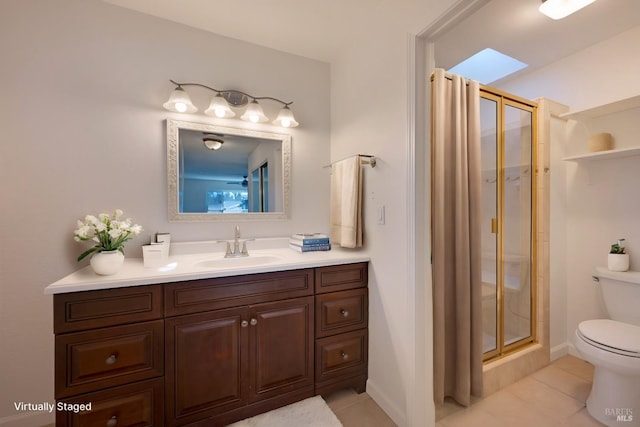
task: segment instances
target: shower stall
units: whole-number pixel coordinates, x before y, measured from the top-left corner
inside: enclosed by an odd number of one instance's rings
[[[535,270],[536,244],[536,188],[534,179],[536,168],[536,103],[487,87],[482,87],[480,95],[481,127],[482,189],[482,275],[483,361],[493,360],[536,341],[536,274]]]

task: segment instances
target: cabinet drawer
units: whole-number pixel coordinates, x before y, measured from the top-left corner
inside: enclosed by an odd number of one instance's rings
[[[362,373],[366,373],[367,369],[368,343],[366,330],[359,330],[343,334],[329,337],[316,340],[316,381],[319,382],[342,376]]]
[[[60,398],[113,386],[155,377],[163,374],[164,341],[164,329],[162,320],[61,335],[55,337],[56,397]]]
[[[130,287],[126,288],[79,292],[54,295],[54,330],[56,334],[125,324],[162,318],[162,289],[160,285],[152,285],[150,286]]]
[[[87,427],[128,426],[137,426],[142,427],[163,425],[163,379],[156,379],[110,389],[106,391],[86,394],[74,398],[62,400],[57,403],[56,420],[56,426],[70,427],[75,426]],[[78,405],[91,403],[91,411],[77,411]]]
[[[172,316],[240,306],[305,296],[313,295],[313,269],[302,269],[288,271],[206,279],[182,282],[165,285],[165,316]]]
[[[349,264],[316,268],[315,273],[315,290],[317,294],[351,289],[365,287],[367,286],[368,276],[368,267],[367,263],[359,263],[355,264]]]
[[[351,331],[367,327],[368,303],[366,288],[352,290],[323,294],[316,296],[316,337],[323,337]]]

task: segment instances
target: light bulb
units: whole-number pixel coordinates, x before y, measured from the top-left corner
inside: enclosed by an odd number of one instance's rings
[[[299,123],[295,119],[292,112],[286,104],[279,113],[277,118],[272,122],[279,126],[287,128],[292,127],[296,127]]]
[[[228,103],[219,92],[211,101],[209,107],[203,112],[207,115],[214,116],[220,118],[227,118],[234,117],[235,113],[231,109]]]
[[[264,122],[268,120],[263,111],[261,107],[254,98],[252,102],[247,105],[245,112],[241,117],[242,121],[243,120],[249,121],[253,123]]]
[[[197,108],[193,104],[188,94],[184,90],[181,86],[177,86],[171,94],[169,100],[163,104],[163,107],[168,110],[182,113],[186,112],[193,113],[197,111]]]

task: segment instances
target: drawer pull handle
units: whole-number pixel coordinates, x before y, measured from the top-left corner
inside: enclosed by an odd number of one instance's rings
[[[258,323],[257,319],[253,318],[250,320],[250,324],[253,326],[254,326]]]
[[[349,316],[349,311],[344,309],[341,309],[340,312],[341,315],[346,318],[347,317]]]
[[[118,421],[117,416],[114,415],[107,421],[106,426],[109,427],[114,427],[117,425]]]
[[[349,355],[343,351],[342,351],[340,355],[343,360],[347,360],[349,357]]]
[[[105,361],[106,364],[108,365],[112,365],[116,363],[117,361],[117,354],[111,354]]]
[[[248,326],[249,322],[245,320],[244,319],[241,323],[241,327],[246,328]]]

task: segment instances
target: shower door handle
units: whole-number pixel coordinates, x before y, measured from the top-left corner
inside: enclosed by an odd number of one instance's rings
[[[497,218],[491,218],[491,233],[493,234],[497,234],[498,232],[498,222]]]

